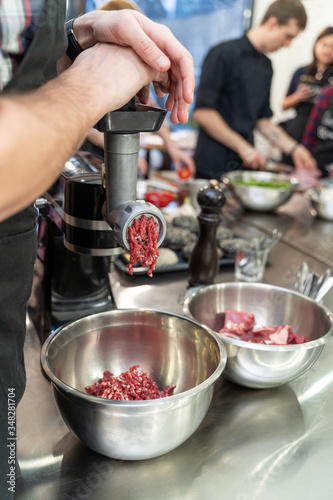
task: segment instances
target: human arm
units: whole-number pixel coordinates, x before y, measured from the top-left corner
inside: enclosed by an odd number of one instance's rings
[[[46,190],[58,176],[68,158],[75,153],[90,129],[106,112],[119,108],[123,105],[144,86],[155,80],[167,91],[168,86],[167,73],[160,73],[152,69],[143,62],[132,49],[108,44],[98,44],[84,51],[66,71],[40,88],[31,92],[19,95],[8,94],[0,97],[0,183],[2,190],[0,201],[0,220],[4,220],[32,202]]]
[[[220,143],[236,152],[242,160],[244,165],[251,168],[264,168],[266,163],[265,158],[249,143],[239,134],[230,127],[219,113],[215,109],[209,108],[196,108],[193,113],[193,118],[202,128],[207,134]]]
[[[283,110],[287,110],[291,108],[294,108],[301,102],[307,101],[309,99],[314,95],[313,91],[310,85],[304,84],[299,84],[294,92],[289,95],[287,95],[284,99],[282,103],[282,108]]]
[[[167,110],[171,112],[170,117],[173,123],[186,123],[188,119],[189,104],[193,101],[194,83],[193,59],[189,52],[180,44],[167,27],[153,22],[143,15],[135,11],[123,10],[125,11],[93,11],[77,18],[74,23],[73,28],[76,37],[79,43],[84,50],[99,42],[103,42],[132,47],[139,56],[153,69],[157,71],[168,71],[170,83],[169,94],[166,103]],[[65,55],[59,65],[60,68],[68,66],[68,59]],[[141,98],[144,103],[148,99],[148,93],[147,88],[145,93],[141,93]],[[160,85],[156,82],[155,89],[157,95],[161,95]]]
[[[292,157],[295,167],[300,169],[317,170],[317,165],[315,160],[306,148],[300,144],[295,142],[281,127],[273,123],[271,119],[267,118],[263,118],[258,120],[256,125],[261,134],[272,144],[280,148],[286,155],[290,155]]]
[[[282,103],[282,109],[287,110],[291,108],[295,108],[299,103],[307,100],[314,95],[310,85],[302,82],[302,77],[308,73],[306,67],[301,67],[296,70],[291,79],[287,93]]]
[[[163,140],[168,154],[174,164],[176,172],[180,171],[184,164],[189,170],[191,176],[195,176],[195,166],[194,161],[190,154],[182,150],[176,145],[175,141],[171,138],[170,131],[167,125],[163,123],[160,129],[157,133]]]

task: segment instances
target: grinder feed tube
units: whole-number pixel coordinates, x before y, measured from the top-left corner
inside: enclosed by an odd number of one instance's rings
[[[114,208],[127,202],[132,202],[136,200],[138,157],[140,142],[140,133],[129,134],[125,133],[104,133],[105,177],[106,199],[103,216],[108,223],[108,216]]]

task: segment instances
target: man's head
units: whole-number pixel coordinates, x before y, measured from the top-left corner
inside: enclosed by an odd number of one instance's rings
[[[275,0],[268,8],[263,18],[260,26],[264,28],[266,33],[264,51],[269,52],[273,52],[283,47],[288,47],[293,39],[305,28],[307,21],[307,15],[304,7],[300,0]]]
[[[138,5],[133,2],[126,0],[112,0],[100,6],[100,10],[105,10],[110,11],[128,9],[137,11],[143,13],[143,12],[139,7]]]

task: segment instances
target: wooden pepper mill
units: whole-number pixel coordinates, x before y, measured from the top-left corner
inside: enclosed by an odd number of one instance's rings
[[[196,286],[213,284],[219,268],[219,260],[217,252],[216,237],[217,228],[221,220],[221,210],[226,200],[224,193],[217,180],[209,180],[209,186],[200,189],[197,195],[197,200],[201,208],[198,218],[199,224],[199,236],[198,241],[193,251],[189,265],[189,286]]]

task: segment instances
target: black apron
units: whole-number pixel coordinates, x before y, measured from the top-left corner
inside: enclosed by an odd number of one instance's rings
[[[36,220],[37,212],[34,207],[30,206],[0,224],[0,416],[0,442],[1,452],[0,469],[1,473],[0,490],[1,499],[12,498],[7,481],[9,449],[8,445],[8,433],[7,418],[8,392],[12,389],[15,394],[14,400],[17,405],[22,397],[25,387],[25,373],[23,353],[23,348],[25,339],[26,307],[31,291],[34,264],[36,256]],[[67,43],[64,27],[66,10],[66,0],[44,0],[37,30],[19,67],[3,92],[7,94],[14,92],[34,89],[56,76],[56,62],[66,49]],[[18,148],[20,139],[18,136]]]

